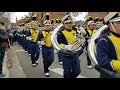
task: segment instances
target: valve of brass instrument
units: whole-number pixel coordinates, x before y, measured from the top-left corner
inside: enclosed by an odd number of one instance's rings
[[[72,45],[72,49],[75,50],[73,49],[78,49],[81,44],[81,40],[82,40],[81,34],[77,34],[76,38],[72,41],[71,41],[70,45]]]

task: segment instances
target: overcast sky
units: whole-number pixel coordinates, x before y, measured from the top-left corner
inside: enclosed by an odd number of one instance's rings
[[[11,16],[11,22],[14,23],[16,22],[16,16],[18,20],[22,18],[23,17],[25,17],[25,15],[28,15],[28,12],[13,12]]]

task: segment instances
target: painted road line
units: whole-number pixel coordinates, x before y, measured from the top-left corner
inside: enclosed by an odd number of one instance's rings
[[[20,49],[15,51],[18,52],[24,51],[26,50]]]
[[[61,68],[54,68],[49,70],[52,71],[63,76],[63,69]],[[87,77],[80,75],[76,78],[87,78]]]

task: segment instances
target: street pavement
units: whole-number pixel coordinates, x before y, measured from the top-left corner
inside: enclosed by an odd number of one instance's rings
[[[45,77],[44,74],[43,65],[43,61],[41,51],[40,52],[39,63],[36,67],[32,67],[31,60],[31,59],[27,53],[25,53],[25,52],[22,47],[21,47],[17,44],[13,46],[12,46],[10,50],[9,49],[9,54],[10,56],[8,57],[11,57],[13,63],[12,63],[13,65],[11,66],[14,66],[10,69],[9,70],[9,78],[63,78],[63,66],[59,64],[58,59],[58,54],[55,53],[55,58],[53,63],[50,67],[50,77]],[[88,69],[87,66],[86,54],[84,52],[80,57],[81,72],[79,76],[76,78],[99,78],[99,72],[94,69],[94,68],[92,69]]]

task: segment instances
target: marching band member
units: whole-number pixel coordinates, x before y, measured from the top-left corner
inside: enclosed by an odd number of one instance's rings
[[[50,25],[51,27],[51,22],[49,20],[45,20],[47,21],[44,21],[44,26],[45,30],[41,30],[43,31],[39,34],[38,40],[38,44],[42,45],[42,53],[44,68],[44,72],[46,77],[49,77],[49,68],[52,63],[53,63],[54,59],[54,50],[52,46],[51,39],[50,40],[52,32]],[[43,39],[45,40],[42,40]]]
[[[52,19],[51,23],[52,27],[55,23],[54,19]]]
[[[119,47],[120,43],[120,12],[110,12],[104,19],[104,20],[106,24],[107,26],[108,24],[109,33],[107,33],[101,36],[101,37],[98,41],[96,45],[96,58],[98,62],[98,63],[101,67],[105,68],[114,72],[119,72],[120,70],[120,45]],[[107,78],[107,76],[101,74],[100,77],[101,78]]]
[[[25,25],[24,31],[25,29],[24,34],[24,47],[26,54],[28,50],[28,42],[26,38],[28,36],[26,36],[28,32],[28,19],[24,22],[26,22]]]
[[[99,21],[95,23],[96,25],[96,30],[97,30],[103,26],[102,22]]]
[[[17,35],[17,41],[20,46],[20,32],[21,24],[19,24],[16,35]]]
[[[20,34],[20,43],[24,50],[23,42],[24,44],[23,40],[24,30],[23,26],[24,28],[24,23],[21,23]]]
[[[97,30],[103,26],[102,18],[100,18],[96,17],[94,21],[95,21],[95,25],[96,29]]]
[[[78,54],[70,55],[72,56],[67,56],[63,54],[62,55],[63,66],[64,72],[64,78],[76,78],[80,73],[81,72],[80,67],[80,62],[79,55]],[[75,39],[76,33],[76,32],[77,31],[73,30],[72,31],[73,23],[69,15],[68,17],[64,22],[64,29],[58,33],[57,38],[58,42],[61,46],[62,47],[67,50],[71,51],[72,45],[69,45],[71,41]]]
[[[26,35],[25,25],[26,24],[22,23],[22,27],[21,36],[22,41],[20,42],[22,42],[22,46],[25,51],[25,43],[26,45],[25,36],[26,36],[25,33]],[[25,52],[27,52],[26,50]]]
[[[31,56],[32,66],[34,67],[38,64],[38,60],[40,52],[40,50],[39,46],[37,42],[37,39],[39,34],[39,30],[37,30],[37,25],[36,16],[34,16],[32,17],[33,21],[31,22],[32,28],[28,33],[27,36],[30,41],[30,46],[31,44],[30,50],[31,48],[30,52],[31,50]]]
[[[87,33],[86,38],[86,51],[88,46],[88,45],[90,37],[92,37],[92,35],[96,32],[95,25],[95,24],[93,20],[89,20],[91,21],[88,21],[86,33]],[[90,69],[92,69],[91,61],[90,60],[88,54],[87,55],[87,67]]]
[[[14,36],[13,41],[16,45],[17,37],[17,32],[18,26],[14,29],[13,34],[13,38]],[[11,26],[10,27],[11,29]]]
[[[20,48],[22,45],[22,37],[21,39],[22,35],[22,32],[21,34],[22,30],[22,22],[20,25],[20,29],[18,31],[19,38]]]
[[[63,64],[62,59],[62,54],[61,53],[56,51],[58,55],[58,60],[60,65],[62,65]],[[61,23],[59,18],[57,19],[56,20],[54,27],[55,28]],[[61,29],[63,29],[62,27]]]
[[[95,17],[94,22],[95,23],[99,21],[101,19],[99,17]]]
[[[27,46],[28,55],[31,56],[31,46],[30,41],[28,36],[27,36],[31,29],[32,29],[30,21],[28,20],[26,32],[26,34]]]
[[[88,16],[87,22],[90,21],[92,21],[94,19],[90,16]]]

